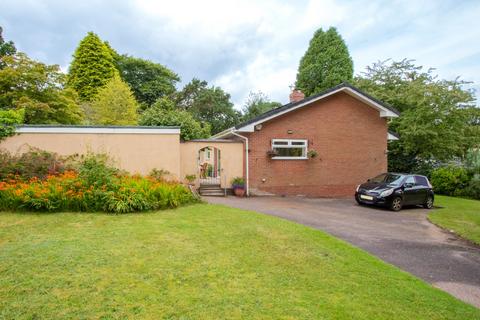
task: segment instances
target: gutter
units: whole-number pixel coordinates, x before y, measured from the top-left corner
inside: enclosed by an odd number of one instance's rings
[[[249,166],[248,145],[249,141],[247,137],[241,135],[235,132],[234,128],[232,128],[230,132],[228,132],[244,140],[245,142],[245,154],[246,178],[245,176],[246,195],[249,196]]]

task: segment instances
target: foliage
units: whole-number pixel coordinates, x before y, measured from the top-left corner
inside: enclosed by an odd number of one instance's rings
[[[170,95],[175,92],[175,85],[180,79],[178,75],[163,65],[147,60],[133,57],[126,55],[120,55],[118,62],[118,67],[123,80],[130,86],[138,102],[147,106],[151,106],[156,101],[162,97]]]
[[[103,214],[62,213],[46,215],[0,212],[1,242],[0,313],[6,319],[162,319],[330,319],[455,320],[480,319],[480,310],[362,250],[321,231],[274,217],[220,205],[196,204],[168,211],[149,214],[114,216]]]
[[[476,199],[480,199],[480,174],[474,174],[473,176],[466,187],[463,191],[463,195]]]
[[[89,101],[93,100],[99,89],[106,85],[109,80],[118,72],[115,65],[112,48],[108,44],[106,45],[94,32],[89,32],[80,42],[73,55],[73,59],[69,68],[68,81],[68,85],[77,91],[82,101]]]
[[[22,53],[18,53],[13,56],[0,57],[0,59],[4,64],[4,68],[0,69],[0,109],[24,109],[24,122],[31,124],[78,124],[82,119],[82,114],[77,102],[77,95],[72,89],[63,89],[65,82],[65,76],[60,70],[59,65],[48,65],[32,60]]]
[[[0,110],[0,141],[7,137],[15,134],[16,125],[23,123],[24,119],[24,109],[14,110]]]
[[[120,171],[114,167],[112,159],[106,154],[97,154],[90,152],[80,157],[76,164],[76,168],[79,174],[80,179],[82,179],[87,185],[96,187],[105,186],[112,186],[116,175],[120,174]]]
[[[130,176],[126,175],[116,176],[106,184],[95,183],[91,184],[82,178],[82,173],[78,174],[74,171],[66,171],[58,175],[48,175],[43,181],[35,177],[28,181],[16,180],[12,179],[4,182],[0,182],[0,210],[21,210],[55,212],[60,211],[102,211],[116,213],[122,213],[170,208],[174,208],[180,205],[195,202],[195,198],[188,189],[181,185],[176,183],[161,182],[151,178],[143,178],[139,176]]]
[[[312,158],[316,158],[318,156],[318,152],[315,150],[312,149],[308,151],[307,154],[308,157],[314,159]]]
[[[458,79],[452,80],[438,80],[432,69],[425,70],[420,66],[416,66],[413,61],[405,59],[401,61],[384,61],[378,62],[367,68],[366,72],[356,78],[355,83],[358,87],[376,98],[397,108],[403,114],[390,122],[390,128],[400,135],[400,140],[389,143],[389,166],[391,170],[411,172],[418,165],[424,165],[434,161],[446,161],[458,158],[463,158],[468,150],[480,144],[480,109],[475,108],[473,91],[462,88],[467,83]]]
[[[271,102],[267,96],[261,92],[251,92],[248,97],[246,102],[242,110],[243,115],[242,116],[242,121],[247,121],[256,117],[270,110],[281,106],[281,103],[277,102]]]
[[[197,121],[209,123],[211,126],[212,134],[218,133],[238,123],[240,119],[240,113],[232,107],[234,106],[230,101],[230,95],[225,92],[219,87],[212,86],[208,88],[208,83],[194,78],[191,82],[186,85],[181,91],[175,94],[174,101],[177,107],[190,112]]]
[[[165,181],[167,177],[168,175],[169,177],[170,173],[168,170],[160,169],[159,169],[153,168],[148,175],[150,177],[158,181]]]
[[[126,83],[122,81],[119,75],[115,74],[104,87],[99,90],[95,98],[90,105],[90,112],[85,112],[91,118],[89,119],[92,124],[111,125],[133,125],[137,124],[137,114],[138,104],[135,99],[131,90]]]
[[[8,154],[1,154],[0,165],[0,210],[66,211],[102,211],[120,213],[170,208],[176,207],[182,204],[194,202],[195,198],[187,189],[178,183],[168,182],[163,178],[165,171],[155,170],[152,176],[144,178],[140,176],[131,176],[115,168],[107,155],[89,153],[76,159],[74,165],[65,165],[66,161],[54,154],[38,150],[32,150],[19,156],[12,156]]]
[[[436,193],[440,194],[451,195],[455,195],[462,192],[468,183],[469,177],[466,169],[456,166],[450,165],[446,166],[437,168],[432,171],[430,179]]]
[[[185,178],[189,184],[192,184],[196,179],[196,175],[194,174],[189,174],[185,176]]]
[[[334,27],[330,27],[327,31],[323,31],[321,28],[316,31],[310,42],[309,47],[302,58],[299,65],[296,81],[296,87],[302,90],[306,97],[310,96],[328,89],[343,82],[352,80],[353,76],[353,62],[346,45],[343,39]]]
[[[4,39],[2,35],[3,31],[3,29],[0,25],[0,58],[1,58],[5,56],[11,56],[15,54],[16,52],[16,48],[13,42],[11,41],[6,42]],[[3,62],[4,61],[0,59],[0,69],[1,69],[5,66]]]
[[[175,110],[175,106],[172,101],[165,97],[160,99],[151,107],[142,113],[139,122],[140,125],[155,126],[179,126],[181,131],[180,136],[185,141],[193,139],[206,138],[210,135],[210,127],[208,124],[197,121],[189,112],[182,110]]]
[[[244,188],[245,185],[245,181],[243,177],[234,177],[231,182],[233,188]]]
[[[428,216],[429,220],[445,229],[452,230],[462,237],[480,245],[480,201],[467,199],[443,196],[435,196],[435,204],[441,207],[441,208],[431,211]]]
[[[56,174],[63,172],[66,166],[65,159],[56,154],[34,148],[30,148],[28,151],[18,155],[13,155],[7,152],[0,151],[0,181],[9,179],[11,177],[16,177],[19,179],[27,180],[35,177],[40,178],[45,178],[47,175]]]

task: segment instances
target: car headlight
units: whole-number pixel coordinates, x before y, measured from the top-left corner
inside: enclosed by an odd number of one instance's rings
[[[392,189],[388,189],[380,193],[380,197],[386,197],[392,194],[394,190],[393,187]]]

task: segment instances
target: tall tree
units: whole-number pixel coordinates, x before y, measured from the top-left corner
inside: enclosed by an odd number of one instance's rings
[[[91,101],[95,96],[99,89],[101,88],[118,72],[115,65],[115,61],[112,55],[112,49],[107,45],[93,32],[89,32],[80,42],[73,56],[72,62],[70,66],[68,77],[68,85],[77,91],[82,101]]]
[[[6,56],[11,56],[15,54],[16,52],[16,47],[15,47],[13,42],[11,41],[6,42],[3,37],[2,35],[3,31],[3,29],[0,25],[0,58]],[[4,64],[0,62],[0,69],[4,67]]]
[[[127,55],[123,55],[118,57],[118,67],[123,80],[129,84],[132,89],[137,100],[138,101],[148,107],[153,104],[156,100],[164,96],[169,95],[175,92],[175,85],[180,80],[179,76],[169,69],[162,65],[148,60],[132,57]]]
[[[194,79],[189,83],[179,92],[175,96],[175,102],[178,108],[184,109],[191,113],[195,119],[201,122],[206,122],[210,124],[212,129],[212,134],[217,133],[234,125],[240,120],[241,114],[233,108],[233,105],[230,101],[230,95],[226,93],[219,87],[212,86],[208,88],[208,82]]]
[[[248,97],[246,102],[242,110],[243,112],[242,121],[247,121],[256,117],[270,110],[281,106],[281,103],[277,102],[271,102],[267,96],[261,92],[251,92]]]
[[[78,97],[75,91],[71,89],[64,89],[65,81],[65,76],[60,70],[59,65],[46,65],[31,59],[22,53],[18,53],[12,56],[6,56],[0,57],[0,63],[4,64],[4,68],[0,70],[0,109],[24,109],[24,119],[25,123],[36,124],[75,124],[81,122],[83,116],[81,111],[77,102]]]
[[[327,31],[323,31],[321,28],[316,31],[310,42],[309,47],[302,58],[299,65],[296,81],[296,87],[302,90],[307,97],[323,91],[341,83],[345,81],[351,81],[353,77],[353,62],[346,45],[341,36],[334,27],[330,27]]]
[[[93,124],[110,125],[133,125],[137,124],[137,114],[138,104],[134,97],[132,92],[128,85],[124,82],[122,80],[118,74],[115,74],[105,86],[99,90],[94,100],[90,106],[90,111],[87,111],[89,122]]]
[[[472,91],[464,88],[466,82],[458,79],[450,80],[440,79],[433,73],[433,69],[425,69],[420,66],[416,66],[412,60],[405,59],[400,61],[382,61],[375,63],[355,79],[355,84],[360,88],[375,97],[399,109],[402,113],[400,117],[390,121],[390,128],[400,134],[400,140],[389,143],[389,169],[401,171],[417,171],[422,170],[422,166],[432,161],[447,161],[456,158],[463,158],[469,149],[480,146],[480,109],[475,106],[475,99]]]
[[[178,110],[173,102],[166,97],[162,97],[156,102],[141,115],[139,122],[140,125],[157,126],[180,126],[181,131],[180,136],[185,141],[193,139],[206,138],[210,136],[210,125],[206,123],[202,123],[194,119],[190,113],[184,110]]]

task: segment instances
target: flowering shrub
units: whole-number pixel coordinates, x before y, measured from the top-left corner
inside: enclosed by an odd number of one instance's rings
[[[106,184],[92,184],[83,179],[74,171],[66,171],[57,175],[48,175],[44,180],[34,177],[24,181],[20,176],[12,176],[0,182],[0,210],[20,210],[53,212],[58,211],[102,211],[116,213],[123,213],[139,211],[173,208],[183,204],[191,203],[197,200],[185,186],[172,182],[159,181],[148,177],[121,175],[116,175]]]

